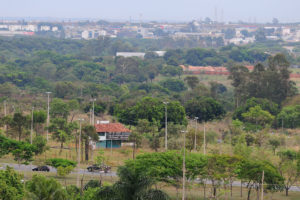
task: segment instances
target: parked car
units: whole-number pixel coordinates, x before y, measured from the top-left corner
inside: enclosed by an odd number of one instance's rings
[[[94,165],[96,164],[92,165],[88,167],[87,168],[88,171],[90,172],[101,171],[105,171],[103,172],[108,173],[111,169],[111,167],[106,165]]]
[[[44,171],[49,172],[50,170],[48,166],[39,166],[37,167],[32,169],[32,171]]]

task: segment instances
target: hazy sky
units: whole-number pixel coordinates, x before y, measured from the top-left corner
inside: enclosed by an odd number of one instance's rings
[[[271,21],[273,17],[277,17],[282,22],[291,22],[300,21],[300,0],[104,0],[17,0],[0,0],[1,4],[0,9],[0,17],[41,17],[64,18],[93,18],[102,19],[129,20],[130,17],[137,21],[141,15],[143,20],[161,20],[184,21],[189,21],[193,19],[203,19],[207,16],[213,19],[217,18],[220,22],[223,15],[223,21],[234,21],[241,20],[254,22],[267,21]]]

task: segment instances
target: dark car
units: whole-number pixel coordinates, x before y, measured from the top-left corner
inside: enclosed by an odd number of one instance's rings
[[[32,171],[44,171],[49,172],[50,170],[48,166],[39,166],[37,167],[32,169]]]
[[[106,165],[92,165],[88,167],[87,166],[87,170],[90,172],[101,171],[105,171],[103,172],[108,173],[110,171],[111,167]]]

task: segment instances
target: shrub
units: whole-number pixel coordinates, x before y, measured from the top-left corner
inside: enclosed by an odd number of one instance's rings
[[[76,167],[77,163],[75,161],[71,161],[66,159],[58,158],[54,158],[52,159],[48,159],[46,162],[46,164],[56,168],[60,167],[64,167],[65,168],[69,166]]]

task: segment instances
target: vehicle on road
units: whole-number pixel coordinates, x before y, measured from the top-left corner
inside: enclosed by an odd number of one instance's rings
[[[50,170],[48,166],[39,166],[37,167],[32,169],[32,171],[44,171],[49,172]]]
[[[104,171],[104,173],[108,173],[111,169],[111,167],[106,165],[94,165],[96,164],[92,165],[88,167],[87,168],[88,171],[91,172],[97,172]]]

